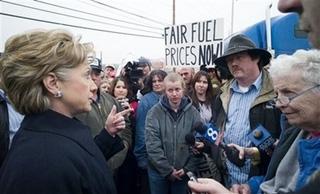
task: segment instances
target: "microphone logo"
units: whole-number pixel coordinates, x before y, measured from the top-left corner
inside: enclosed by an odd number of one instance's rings
[[[196,134],[196,138],[200,138],[199,139],[203,138],[210,142],[211,143],[215,143],[216,140],[218,136],[218,131],[217,127],[214,124],[210,123],[206,123],[208,124],[203,124],[201,127],[196,129],[197,133]]]
[[[258,149],[262,151],[267,152],[271,150],[273,150],[273,145],[275,142],[275,140],[267,130],[261,125],[260,125],[250,133],[249,134],[248,136],[250,140]]]
[[[218,132],[217,128],[215,128],[212,124],[208,123],[207,125],[206,123],[207,129],[206,135],[208,136],[208,140],[209,138],[211,142],[215,142],[218,136]]]

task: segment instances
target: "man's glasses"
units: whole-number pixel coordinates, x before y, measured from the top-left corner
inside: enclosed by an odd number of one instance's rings
[[[283,105],[283,106],[287,106],[291,101],[300,96],[315,88],[320,86],[320,84],[318,84],[301,92],[293,96],[288,97],[288,96],[275,97],[271,103],[271,105],[275,106],[277,103]]]

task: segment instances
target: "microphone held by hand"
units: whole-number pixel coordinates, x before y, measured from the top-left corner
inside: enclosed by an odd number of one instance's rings
[[[245,163],[245,159],[244,158],[242,159],[239,158],[239,150],[238,150],[234,147],[230,147],[223,144],[221,144],[221,146],[224,150],[227,157],[229,161],[239,167],[243,167]]]
[[[249,134],[248,136],[251,142],[261,151],[266,152],[264,153],[269,153],[273,151],[274,147],[275,140],[268,131],[269,130],[265,129],[262,125],[260,125],[250,133]]]

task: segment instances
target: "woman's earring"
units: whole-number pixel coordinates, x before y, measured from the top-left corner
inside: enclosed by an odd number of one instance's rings
[[[57,92],[55,95],[54,93],[54,97],[59,98],[61,98],[63,95],[61,91],[60,90],[58,91]]]

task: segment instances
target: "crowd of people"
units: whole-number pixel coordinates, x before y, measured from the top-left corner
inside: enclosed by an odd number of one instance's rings
[[[212,194],[319,194],[320,172],[320,66],[320,15],[318,11],[320,2],[316,0],[279,0],[278,9],[283,12],[295,11],[301,15],[301,28],[307,31],[314,50],[299,50],[291,55],[281,55],[274,59],[268,51],[257,47],[249,38],[241,34],[235,34],[226,39],[223,55],[214,60],[215,68],[203,66],[199,68],[180,67],[170,72],[152,68],[151,61],[143,57],[127,63],[121,71],[120,75],[116,75],[117,67],[103,64],[94,54],[94,46],[90,43],[84,43],[70,32],[63,30],[36,30],[15,35],[7,40],[0,61],[0,194],[38,193],[53,194],[57,193],[164,194],[207,193]]]

